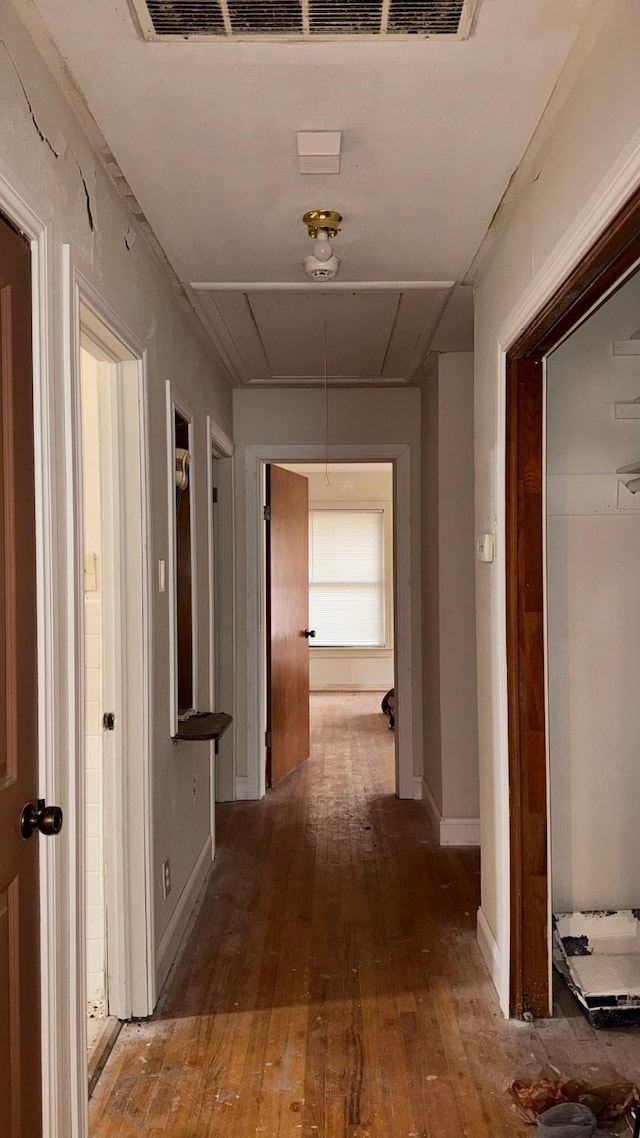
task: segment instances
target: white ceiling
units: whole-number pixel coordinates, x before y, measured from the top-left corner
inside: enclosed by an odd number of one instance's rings
[[[310,208],[335,208],[344,215],[343,229],[333,245],[342,262],[341,281],[462,281],[542,113],[582,21],[594,0],[481,0],[470,39],[399,42],[249,43],[147,42],[141,37],[126,0],[36,0],[36,5],[67,62],[109,146],[181,281],[307,283],[300,263],[311,246],[300,217]],[[334,292],[325,284],[330,372],[345,381],[415,379],[426,350],[467,350],[471,336],[469,292]],[[235,380],[243,382],[314,382],[321,374],[319,298],[308,292],[257,292],[248,287],[240,293],[190,293]],[[300,175],[296,160],[296,130],[343,131],[342,166],[340,175]]]

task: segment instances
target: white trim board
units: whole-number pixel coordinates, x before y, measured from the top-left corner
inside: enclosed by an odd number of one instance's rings
[[[112,332],[135,361],[126,365],[137,368],[138,425],[140,453],[141,518],[139,587],[143,610],[140,640],[142,698],[140,738],[134,752],[143,769],[118,770],[118,783],[129,787],[127,800],[118,804],[120,844],[113,866],[118,896],[121,935],[117,940],[127,1005],[122,1014],[150,1014],[155,996],[152,940],[153,922],[149,753],[151,744],[151,656],[152,646],[148,531],[150,512],[143,496],[148,493],[147,462],[147,440],[141,436],[146,420],[146,373],[143,348],[77,268],[70,245],[62,245],[62,379],[64,406],[65,518],[61,530],[64,538],[66,571],[63,585],[66,610],[64,668],[69,681],[64,703],[68,741],[66,762],[60,777],[66,780],[67,828],[68,868],[64,887],[68,897],[66,958],[59,966],[65,970],[68,988],[66,1013],[68,1017],[66,1046],[71,1060],[71,1079],[60,1093],[68,1100],[72,1124],[63,1131],[57,1121],[50,1134],[72,1133],[75,1138],[82,1138],[88,1131],[88,1104],[86,1076],[86,943],[84,807],[84,710],[80,678],[84,675],[83,613],[84,609],[80,380],[81,307],[92,311]]]
[[[250,800],[251,797],[249,793],[249,780],[247,776],[236,776],[235,783],[235,797],[237,801],[245,801]]]
[[[123,733],[119,746],[119,761],[114,765],[111,797],[118,803],[105,819],[106,894],[112,910],[110,955],[115,955],[116,1011],[120,1017],[149,1015],[154,1008],[156,993],[153,964],[154,942],[152,847],[152,772],[150,759],[152,732],[152,578],[151,563],[147,365],[145,347],[69,258],[70,311],[72,340],[70,354],[71,468],[77,481],[74,496],[79,505],[82,499],[80,380],[80,344],[87,324],[117,362],[110,382],[114,416],[119,420],[120,447],[125,446],[122,428],[126,399],[128,423],[134,423],[139,503],[138,524],[126,529],[123,497],[115,502],[119,514],[114,519],[121,551],[116,592],[121,597],[117,605],[122,622],[116,638],[126,684],[120,689]],[[80,650],[76,665],[82,668],[83,644],[83,576],[81,542],[83,525],[81,512],[73,521],[76,578],[74,598]],[[126,605],[141,606],[141,623],[136,633],[127,619]],[[77,739],[80,750],[76,771],[79,787],[83,780],[84,724]],[[134,717],[126,706],[131,699],[138,710]]]
[[[336,683],[328,682],[318,682],[316,683],[310,683],[310,692],[338,692],[342,691],[349,692],[369,692],[382,693],[382,687],[372,687],[371,683],[350,683],[340,682]]]
[[[323,445],[254,445],[245,447],[246,507],[247,689],[247,770],[249,798],[262,798],[266,791],[263,696],[266,689],[264,641],[265,618],[262,574],[264,539],[262,508],[262,476],[265,463],[325,462],[325,457],[330,462],[391,462],[394,467],[394,495],[395,671],[395,688],[398,693],[396,717],[396,785],[398,796],[404,799],[413,799],[414,713],[421,708],[422,691],[412,667],[413,641],[419,633],[412,620],[411,557],[412,553],[410,464],[411,450],[408,444],[330,446],[328,456]]]
[[[447,847],[480,846],[480,818],[458,818],[443,816],[425,780],[421,779],[415,779],[421,783],[422,794],[415,797],[421,798],[433,827],[440,846]]]
[[[189,926],[195,904],[210,867],[212,859],[212,835],[209,834],[198,856],[176,904],[171,917],[156,951],[155,960],[156,991],[160,991],[178,954],[182,941]]]
[[[481,952],[494,985],[499,992],[499,985],[503,970],[503,962],[499,947],[482,909],[479,908],[477,914],[477,941]]]

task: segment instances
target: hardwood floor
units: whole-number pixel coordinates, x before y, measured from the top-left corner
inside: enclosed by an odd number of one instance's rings
[[[562,1015],[533,1025],[504,1021],[474,937],[480,885],[478,851],[436,848],[422,804],[393,798],[393,739],[376,693],[315,695],[312,701],[312,758],[259,803],[229,804],[218,809],[218,854],[189,941],[152,1020],[124,1026],[91,1102],[91,1138],[218,1138],[460,1138],[460,1134],[490,1138],[534,1132],[521,1121],[504,1090],[512,1077],[534,1077],[547,1063],[595,1081],[638,1076],[640,1047],[636,1030],[594,1032],[564,993]]]

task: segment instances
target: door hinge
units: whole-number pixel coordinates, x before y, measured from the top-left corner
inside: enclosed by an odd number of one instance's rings
[[[266,731],[265,734],[265,745],[267,748],[271,747],[271,741],[272,737],[271,735],[271,731]]]
[[[218,500],[218,496],[217,487],[213,486],[212,489],[212,500],[213,504],[217,504]]]
[[[266,522],[271,520],[271,509],[269,505],[265,505],[263,508],[263,518]]]
[[[522,1019],[528,1022],[533,1022],[534,1018],[531,1008],[531,1000],[528,993],[523,993],[522,1002]]]

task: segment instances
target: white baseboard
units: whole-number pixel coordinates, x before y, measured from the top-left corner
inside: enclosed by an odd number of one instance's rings
[[[310,691],[317,692],[321,692],[325,691],[330,692],[336,691],[337,692],[371,692],[384,694],[388,690],[390,685],[384,686],[383,682],[376,686],[371,683],[336,683],[324,682],[312,683],[310,685]]]
[[[502,989],[503,981],[503,964],[502,955],[493,933],[481,908],[477,912],[477,939],[480,950],[487,966],[493,983],[499,995]],[[504,1013],[508,1015],[508,1010]]]
[[[436,836],[439,840],[441,815],[440,810],[436,802],[426,781],[420,778],[421,788],[421,797]]]
[[[417,801],[423,801],[423,780],[421,776],[414,776],[413,781],[413,799]]]
[[[188,927],[199,893],[212,862],[212,838],[209,834],[199,854],[189,877],[181,893],[166,929],[156,950],[155,959],[156,981],[156,992],[160,992],[178,952],[182,940]]]
[[[247,776],[236,776],[235,783],[235,793],[236,801],[245,801],[250,799],[249,791],[249,780]]]
[[[440,846],[480,846],[480,818],[454,818],[442,817],[440,824]]]
[[[426,781],[422,779],[414,779],[414,797],[422,799],[436,834],[440,846],[475,846],[480,845],[480,818],[456,818],[443,816]],[[421,794],[416,794],[416,786],[419,782],[421,786]]]

